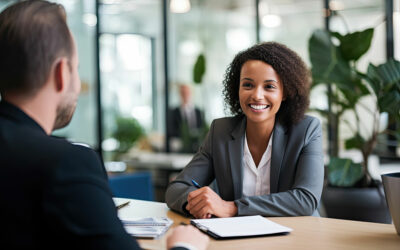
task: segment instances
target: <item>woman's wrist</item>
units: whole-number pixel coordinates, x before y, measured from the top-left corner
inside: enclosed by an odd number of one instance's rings
[[[227,204],[226,210],[227,216],[225,217],[231,217],[236,216],[237,212],[237,208],[236,204],[232,201],[228,201]]]

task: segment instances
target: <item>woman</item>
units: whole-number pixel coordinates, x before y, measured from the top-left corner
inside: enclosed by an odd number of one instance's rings
[[[202,146],[192,160],[169,186],[166,193],[166,204],[173,210],[200,218],[241,216],[246,215],[281,216],[295,216],[318,215],[317,209],[321,194],[324,174],[321,125],[317,119],[304,114],[309,104],[309,89],[310,81],[308,69],[300,57],[286,46],[271,42],[256,45],[238,54],[228,68],[224,82],[224,92],[225,102],[235,116],[214,120]],[[218,194],[208,187],[216,179]]]

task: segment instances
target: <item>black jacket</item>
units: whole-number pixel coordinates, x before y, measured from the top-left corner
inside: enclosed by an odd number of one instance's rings
[[[2,101],[0,107],[0,199],[1,245],[9,248],[41,249],[140,249],[137,243],[131,236],[127,234],[118,218],[104,167],[96,153],[88,148],[71,144],[65,140],[49,136],[45,132],[38,124],[17,107]]]

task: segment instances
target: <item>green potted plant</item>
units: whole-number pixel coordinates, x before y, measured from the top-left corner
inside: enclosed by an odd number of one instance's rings
[[[350,33],[343,35],[339,33],[320,30],[314,31],[309,41],[309,53],[312,66],[313,88],[319,85],[329,85],[331,90],[328,100],[331,106],[331,110],[313,109],[327,118],[332,128],[334,140],[332,144],[333,148],[327,170],[328,184],[324,189],[322,199],[328,216],[331,217],[381,222],[390,222],[390,218],[384,198],[382,188],[380,183],[372,179],[368,167],[369,156],[378,146],[383,146],[380,135],[391,134],[400,138],[400,131],[391,131],[387,128],[380,128],[380,116],[385,113],[392,117],[392,122],[400,123],[400,62],[391,59],[384,63],[377,66],[370,63],[366,72],[361,72],[357,66],[358,60],[369,50],[374,31],[371,27],[362,31]],[[345,149],[355,149],[361,152],[362,162],[357,163],[350,159],[339,157],[339,130],[340,124],[347,126],[352,133],[352,137],[345,140],[344,145]],[[362,116],[364,120],[367,115],[372,121],[370,126],[364,126]],[[351,123],[348,117],[353,118]]]
[[[124,117],[118,116],[116,119],[116,128],[112,136],[119,142],[119,146],[116,151],[115,158],[117,158],[121,155],[127,152],[134,144],[139,138],[145,135],[144,130],[140,124],[135,118],[131,117]]]

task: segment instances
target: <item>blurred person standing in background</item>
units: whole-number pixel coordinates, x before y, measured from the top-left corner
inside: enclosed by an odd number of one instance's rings
[[[186,84],[179,84],[179,91],[181,102],[180,106],[173,109],[170,113],[170,133],[173,151],[177,151],[187,153],[193,153],[197,151],[200,142],[199,142],[204,126],[204,116],[202,111],[193,104],[192,99],[192,91],[190,86]]]

